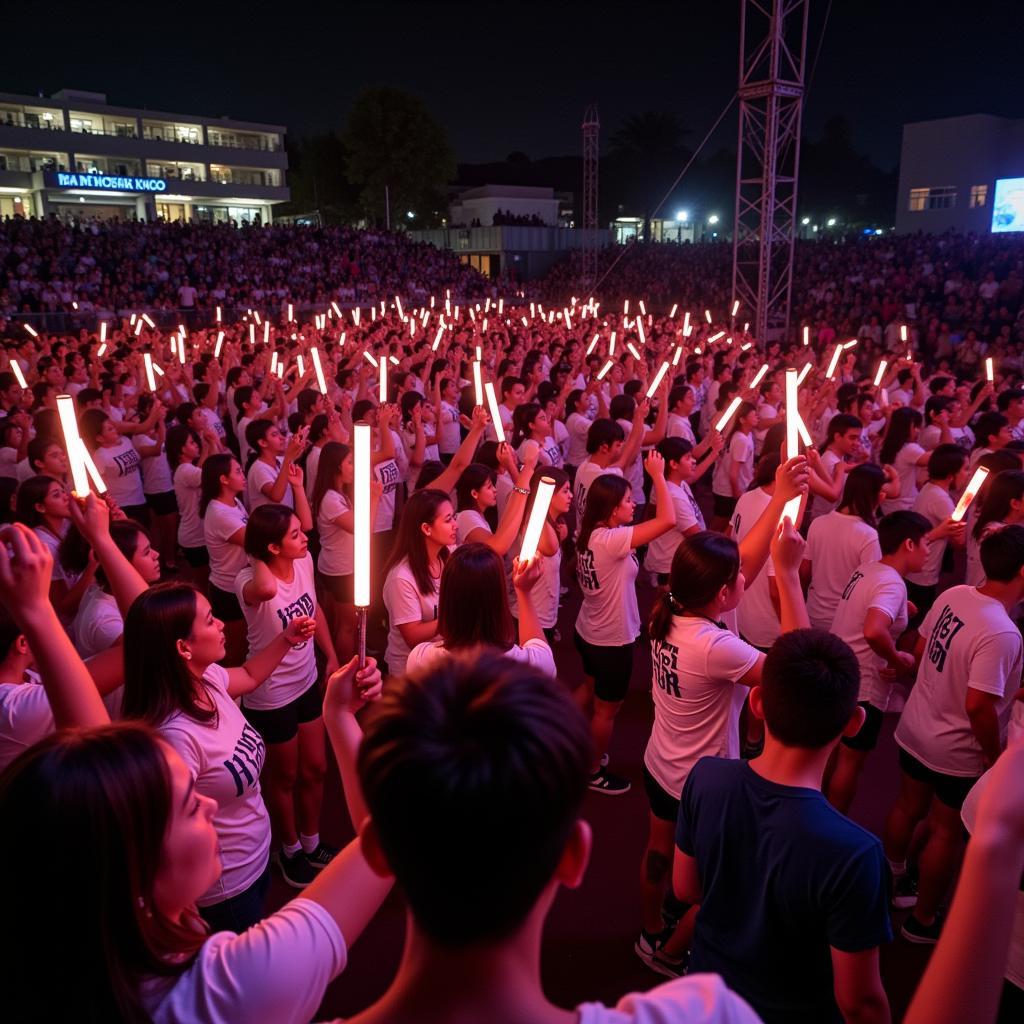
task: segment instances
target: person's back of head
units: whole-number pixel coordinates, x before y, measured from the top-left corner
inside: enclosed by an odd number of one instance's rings
[[[928,480],[935,481],[945,480],[958,474],[968,460],[968,454],[964,449],[953,443],[939,444],[931,453],[927,465]]]
[[[553,878],[576,823],[586,789],[592,748],[588,724],[565,691],[532,668],[497,655],[451,656],[422,675],[393,680],[369,716],[358,757],[358,772],[371,816],[371,837],[404,891],[418,929],[432,941],[454,949],[507,938],[519,928]]]
[[[799,629],[782,634],[771,647],[765,659],[759,691],[765,725],[772,738],[787,747],[815,750],[828,746],[842,735],[857,707],[860,673],[859,662],[848,645],[832,633],[816,629]]]
[[[622,427],[612,419],[604,418],[599,418],[592,423],[588,431],[586,443],[586,449],[589,456],[598,452],[604,446],[611,446],[614,442],[625,440],[625,434]]]
[[[1009,583],[1020,577],[1024,564],[1024,526],[1013,524],[994,531],[980,543],[980,557],[982,566],[989,581],[1001,583]]]
[[[894,511],[882,517],[877,524],[877,530],[880,549],[883,556],[893,555],[908,539],[916,546],[931,529],[930,521],[921,514],[908,509]]]
[[[1018,401],[1024,398],[1024,389],[1018,388],[1012,388],[1001,391],[996,400],[997,407],[998,411],[1005,413],[1012,402]]]

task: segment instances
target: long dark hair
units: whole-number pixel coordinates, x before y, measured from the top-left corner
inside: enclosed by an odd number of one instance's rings
[[[38,526],[43,522],[43,514],[36,508],[37,504],[43,503],[50,487],[55,483],[62,484],[53,477],[46,475],[38,475],[27,478],[19,485],[16,493],[15,516],[16,521],[20,522],[31,528]]]
[[[530,432],[530,425],[536,418],[542,410],[542,406],[536,402],[529,402],[517,406],[513,413],[513,433],[510,445],[514,448],[518,448],[522,441],[528,437]]]
[[[879,465],[872,463],[864,463],[851,470],[847,476],[839,506],[839,510],[847,509],[855,514],[871,527],[876,527],[876,513],[880,497],[880,492],[886,481],[886,476]]]
[[[401,516],[394,544],[383,569],[384,577],[394,567],[404,560],[408,561],[412,573],[421,594],[437,593],[437,585],[430,574],[425,539],[420,528],[424,524],[430,523],[436,518],[439,509],[443,503],[450,503],[450,497],[443,491],[432,488],[425,488],[413,493],[406,503]],[[439,555],[442,562],[447,558],[447,550],[442,548]]]
[[[671,565],[669,577],[669,590],[655,602],[649,622],[649,635],[653,642],[664,642],[670,629],[673,616],[699,611],[708,605],[724,586],[733,586],[738,576],[741,565],[738,543],[717,532],[702,531],[684,537],[677,548]]]
[[[899,452],[910,439],[911,429],[915,427],[920,428],[923,421],[921,413],[911,407],[902,407],[893,411],[891,415],[879,456],[879,460],[882,465],[893,465]]]
[[[170,470],[172,479],[179,465],[184,447],[190,437],[199,445],[200,439],[193,429],[183,424],[175,424],[167,428],[165,440],[165,453]]]
[[[218,453],[208,457],[201,469],[199,516],[204,516],[210,503],[220,495],[221,487],[220,477],[229,475],[231,468],[231,463],[237,459],[229,453]]]
[[[246,528],[244,547],[246,554],[266,563],[275,556],[269,549],[270,544],[281,544],[294,516],[293,510],[285,505],[272,503],[259,506],[250,514]]]
[[[507,650],[513,643],[513,626],[508,601],[503,559],[494,551],[481,543],[467,543],[459,546],[447,559],[441,577],[438,610],[438,631],[447,650],[464,649],[485,645]]]
[[[65,571],[78,575],[84,572],[88,564],[91,546],[74,525],[72,524],[58,546],[58,562]],[[142,541],[149,541],[149,535],[136,521],[126,519],[112,521],[109,526],[110,537],[121,553],[128,561],[132,560]],[[96,581],[102,589],[109,593],[109,584],[102,567],[96,569]]]
[[[523,515],[521,529],[524,533],[529,521],[542,479],[547,478],[554,482],[554,493],[558,492],[565,484],[570,482],[568,474],[562,469],[552,466],[538,466],[531,477],[529,493]],[[554,520],[549,509],[547,520],[553,524]]]
[[[192,907],[180,922],[162,915],[155,899],[156,880],[172,810],[171,772],[159,739],[146,725],[125,722],[92,729],[67,729],[47,736],[19,756],[0,777],[0,825],[6,835],[31,835],[39,845],[35,860],[47,880],[46,886],[9,885],[5,894],[6,913],[19,922],[21,938],[4,957],[5,1016],[28,1023],[70,1018],[86,1021],[150,1021],[142,996],[144,983],[154,978],[176,978],[189,968],[207,936],[206,927]],[[21,857],[16,843],[0,843],[0,869],[6,879],[17,879]],[[52,965],[61,963],[62,985],[53,986]],[[55,959],[38,957],[44,947]]]
[[[79,418],[79,426],[81,437],[87,448],[91,452],[95,451],[98,446],[97,437],[102,430],[106,420],[110,418],[103,409],[86,409]]]
[[[496,471],[480,463],[475,462],[468,465],[461,474],[455,488],[458,511],[471,510],[477,510],[477,504],[472,492],[477,491],[489,480],[496,485],[497,477]]]
[[[312,491],[310,504],[314,524],[317,522],[320,506],[325,495],[328,490],[334,489],[344,461],[351,450],[348,445],[332,441],[323,446],[317,466],[317,474]],[[351,501],[350,488],[345,487],[345,494]]]
[[[593,481],[587,493],[586,504],[582,517],[577,545],[577,549],[581,551],[587,548],[593,531],[601,524],[605,522],[630,491],[630,484],[621,476],[607,473],[599,476]]]
[[[189,670],[176,645],[192,635],[197,613],[197,591],[188,584],[170,582],[157,584],[140,594],[133,602],[125,619],[124,634],[124,655],[125,679],[122,712],[125,718],[135,718],[157,727],[178,712],[201,722],[216,721],[217,715],[214,705],[200,702],[198,695],[203,688]]]
[[[975,540],[980,540],[985,527],[990,523],[1003,521],[1009,512],[1011,501],[1024,498],[1024,470],[1010,470],[998,473],[986,482],[985,494],[982,496],[972,534]]]

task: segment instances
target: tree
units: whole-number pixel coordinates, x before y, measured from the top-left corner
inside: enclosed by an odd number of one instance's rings
[[[359,188],[359,205],[367,218],[379,224],[385,223],[385,187],[389,192],[392,223],[410,211],[416,214],[416,225],[434,223],[436,211],[444,211],[446,204],[445,188],[455,175],[456,164],[445,130],[417,97],[390,87],[365,88],[357,98],[349,114],[342,139],[346,152],[346,169],[349,180]]]

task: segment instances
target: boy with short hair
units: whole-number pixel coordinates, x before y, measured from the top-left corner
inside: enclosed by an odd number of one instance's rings
[[[987,582],[978,587],[963,585],[950,588],[936,602],[920,627],[915,651],[920,667],[894,738],[900,748],[901,792],[887,820],[884,839],[886,854],[895,877],[894,905],[915,908],[900,930],[908,940],[922,944],[935,944],[942,928],[940,903],[947,893],[964,851],[960,810],[971,787],[998,758],[1005,744],[1013,700],[1020,686],[1024,653],[1021,634],[1009,613],[1024,597],[1024,527],[1010,524],[984,538],[980,551]],[[919,893],[916,898],[907,882],[907,858],[914,830],[928,814],[927,837],[919,858]]]
[[[404,957],[390,989],[372,1006],[348,1020],[350,1024],[413,1024],[476,1020],[497,1024],[622,1024],[671,1020],[684,1024],[756,1024],[755,1014],[714,975],[693,976],[674,980],[647,993],[626,996],[614,1011],[592,1002],[568,1012],[547,1002],[540,983],[540,944],[544,919],[560,885],[575,887],[581,883],[591,848],[591,829],[579,816],[591,766],[590,728],[566,692],[529,667],[492,654],[447,659],[423,676],[393,680],[370,715],[358,758],[358,774],[370,815],[360,832],[363,851],[372,869],[382,876],[394,874],[407,897],[409,921]]]
[[[907,627],[908,615],[907,589],[903,578],[910,572],[920,571],[928,554],[931,525],[921,514],[902,509],[879,520],[877,531],[882,558],[878,561],[864,563],[854,571],[840,598],[831,632],[850,646],[860,665],[859,702],[866,716],[864,725],[856,735],[842,739],[828,773],[825,791],[832,805],[845,814],[852,803],[860,773],[869,754],[877,745],[885,712],[892,694],[894,676],[912,670],[916,664],[914,655],[897,649],[896,643]]]
[[[767,1024],[820,1024],[844,1019],[889,1024],[889,1004],[879,976],[878,947],[892,938],[887,903],[888,872],[878,839],[834,810],[821,793],[822,776],[831,753],[842,737],[856,735],[866,715],[857,703],[859,667],[852,650],[838,638],[821,630],[805,629],[785,633],[774,643],[763,664],[761,685],[750,690],[750,710],[766,724],[764,753],[749,762],[705,757],[691,771],[681,797],[673,881],[676,898],[699,905],[689,969],[721,973],[727,984],[749,1001]]]

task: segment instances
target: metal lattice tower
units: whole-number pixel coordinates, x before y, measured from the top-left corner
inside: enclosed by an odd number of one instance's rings
[[[583,244],[581,248],[581,276],[580,281],[583,292],[593,288],[597,277],[598,231],[599,132],[600,126],[597,105],[592,104],[586,108],[582,125],[582,157],[583,179],[582,212]]]
[[[740,0],[741,12],[739,90],[740,105],[733,248],[733,297],[754,314],[749,318],[759,345],[784,334],[788,328],[792,285],[801,120],[803,98],[809,0]]]

